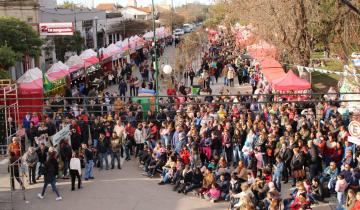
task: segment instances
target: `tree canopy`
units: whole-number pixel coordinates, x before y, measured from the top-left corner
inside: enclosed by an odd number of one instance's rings
[[[19,54],[18,54],[12,50],[9,46],[5,45],[0,47],[0,70],[6,70],[15,65],[15,64],[20,57]]]
[[[24,22],[12,17],[0,17],[0,46],[7,46],[11,48],[14,52],[20,55],[28,55],[32,57],[36,57],[40,55],[42,42],[38,34],[31,26]]]
[[[256,0],[252,1],[244,0],[225,0],[219,2],[210,8],[210,19],[207,21],[209,26],[214,26],[220,24],[227,26],[231,26],[236,22],[251,24],[255,27],[255,34],[273,44],[277,47],[281,57],[287,57],[290,62],[303,65],[309,65],[311,58],[311,52],[316,48],[327,49],[332,52],[339,54],[345,59],[352,51],[359,50],[360,36],[360,18],[356,13],[341,0],[324,0],[320,1],[306,0],[290,0],[286,1],[272,0]],[[360,1],[352,1],[355,7],[360,7]]]
[[[70,9],[79,8],[76,4],[70,1],[65,1],[60,5],[58,5],[59,8]]]
[[[55,49],[58,61],[59,60],[64,61],[64,57],[66,52],[70,51],[71,52],[76,52],[78,55],[84,48],[84,39],[81,35],[79,31],[76,31],[73,36],[58,36],[54,37]]]

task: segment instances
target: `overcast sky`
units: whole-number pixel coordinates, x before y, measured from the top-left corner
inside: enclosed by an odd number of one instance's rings
[[[117,3],[121,5],[126,6],[128,0],[57,0],[57,3],[60,4],[66,1],[74,2],[75,3],[84,5],[88,7],[92,7],[93,1],[94,1],[95,6],[100,3]],[[212,3],[215,0],[173,0],[175,6],[178,6],[183,4],[195,2],[198,2],[206,4]],[[151,4],[151,0],[137,0],[138,6],[148,6]],[[171,0],[154,0],[156,5],[156,3],[163,3],[165,2],[169,4],[171,3]]]

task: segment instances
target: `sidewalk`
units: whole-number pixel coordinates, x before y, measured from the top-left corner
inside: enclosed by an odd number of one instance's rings
[[[230,87],[226,86],[223,85],[223,77],[218,78],[218,83],[211,85],[212,91],[213,89],[213,94],[216,95],[220,94],[221,89],[225,87],[225,88],[229,89],[230,93],[235,95],[239,92],[242,94],[251,94],[252,92],[252,88],[250,84],[240,85],[238,83],[237,76],[234,80],[234,87]],[[159,64],[159,70],[161,76],[162,71],[162,67],[167,64],[171,65],[174,69],[175,63],[175,50],[173,46],[169,46],[171,47],[166,48],[163,55],[160,59]],[[169,78],[168,76],[164,76],[164,80],[159,77],[159,85],[160,91],[159,95],[162,96],[166,96],[167,94],[167,86]],[[116,83],[115,85],[109,86],[105,89],[106,92],[119,94],[118,86]],[[141,75],[139,71],[139,68],[135,68],[137,69],[133,72],[133,76],[137,76],[135,77],[141,78]],[[180,78],[176,78],[176,82],[179,83],[181,82],[185,82],[183,77],[181,76]],[[126,94],[127,97],[130,97],[130,91],[128,87],[128,90]],[[198,78],[199,77],[195,77],[194,81],[195,85]],[[190,84],[190,80],[188,78],[187,84]],[[199,66],[199,64],[195,64],[195,66]]]

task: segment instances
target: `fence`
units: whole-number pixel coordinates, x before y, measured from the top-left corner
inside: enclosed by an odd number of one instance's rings
[[[8,168],[9,175],[8,190],[1,192],[3,193],[7,193],[6,195],[4,194],[0,197],[8,197],[8,199],[4,200],[0,200],[0,205],[5,207],[1,209],[14,209],[14,201],[19,199],[20,198],[27,202],[26,199],[25,192],[25,188],[23,187],[25,183],[24,169],[21,163],[21,158],[18,158],[17,160],[11,163],[9,163]]]

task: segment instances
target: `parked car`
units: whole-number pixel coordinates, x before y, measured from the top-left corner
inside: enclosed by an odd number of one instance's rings
[[[186,32],[182,29],[176,29],[173,31],[173,35],[178,36],[184,35],[185,33]]]
[[[184,23],[183,29],[185,33],[189,33],[193,31],[192,27],[188,26],[184,26],[186,25]]]

